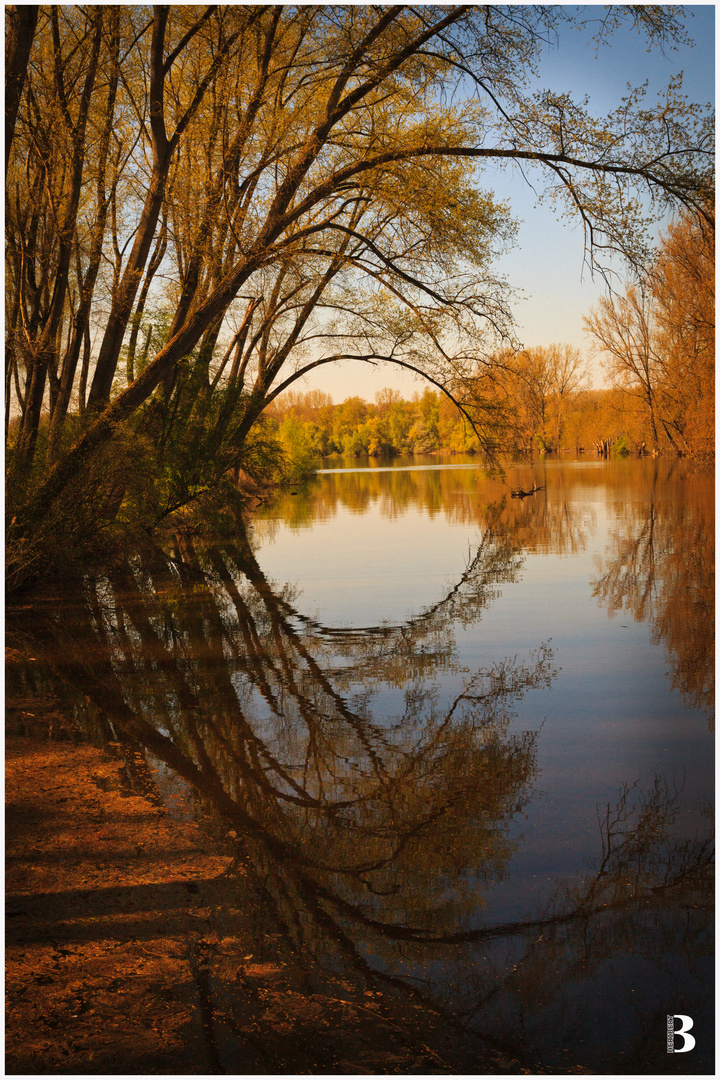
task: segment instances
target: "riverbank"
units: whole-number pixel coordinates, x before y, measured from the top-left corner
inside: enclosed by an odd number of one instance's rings
[[[7,1073],[91,1073],[205,1072],[208,1064],[198,997],[197,963],[203,947],[218,937],[210,917],[214,896],[213,878],[227,866],[227,859],[209,851],[197,825],[176,822],[145,798],[121,794],[120,764],[93,746],[40,741],[11,735],[6,742],[6,886],[7,892],[6,977],[7,981],[6,1064]]]

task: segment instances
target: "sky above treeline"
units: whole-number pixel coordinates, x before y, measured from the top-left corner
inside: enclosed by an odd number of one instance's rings
[[[583,317],[604,293],[607,286],[597,276],[593,279],[584,263],[582,225],[557,219],[557,210],[549,203],[537,205],[537,196],[517,170],[499,168],[485,171],[480,177],[481,186],[493,189],[497,198],[508,201],[519,226],[515,248],[497,261],[496,266],[518,294],[514,307],[518,336],[525,347],[568,342],[590,355],[590,343],[583,328]],[[598,46],[591,39],[595,28],[564,27],[556,43],[545,47],[539,87],[569,92],[577,101],[588,95],[590,114],[600,117],[619,106],[629,84],[635,88],[648,80],[647,101],[648,107],[678,73],[683,71],[683,92],[690,102],[704,104],[715,101],[715,5],[681,5],[686,14],[685,26],[694,44],[669,50],[664,56],[657,49],[649,54],[645,37],[630,29],[616,33],[605,45]],[[337,402],[355,394],[371,401],[382,387],[390,387],[409,397],[428,384],[387,365],[370,366],[357,361],[327,366],[294,385],[293,390],[323,389]],[[594,386],[603,387],[604,379],[600,359],[591,360]],[[600,20],[605,8],[585,5],[582,18]],[[614,264],[621,282],[625,272],[619,261]]]

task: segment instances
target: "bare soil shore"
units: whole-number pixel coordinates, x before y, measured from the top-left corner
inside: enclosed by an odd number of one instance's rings
[[[7,1073],[58,1073],[206,1072],[207,1056],[194,976],[195,955],[212,928],[208,923],[208,888],[227,865],[227,857],[209,851],[197,825],[174,821],[145,798],[122,795],[117,778],[119,764],[95,747],[9,736],[6,742],[6,987],[7,991],[6,1064]]]

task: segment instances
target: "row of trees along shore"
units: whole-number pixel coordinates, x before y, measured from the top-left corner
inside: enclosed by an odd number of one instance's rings
[[[445,395],[433,390],[415,393],[409,401],[393,390],[382,389],[371,403],[356,395],[336,404],[323,391],[291,392],[267,410],[291,471],[290,475],[299,478],[328,458],[382,458],[411,454],[480,454],[482,449],[476,434]],[[524,455],[565,452],[609,456],[653,454],[648,428],[635,408],[628,408],[628,399],[621,391],[582,389],[567,397],[557,439],[557,402],[546,401],[546,422],[541,428],[534,427],[532,411],[518,410],[518,422],[513,435],[517,440],[516,449],[509,445],[507,454]]]
[[[630,89],[605,118],[563,91],[539,88],[542,50],[560,34],[586,30],[601,51],[618,35],[642,33],[650,50],[669,50],[688,39],[682,7],[612,5],[595,22],[593,12],[552,6],[10,5],[6,7],[6,564],[11,588],[129,530],[150,531],[194,506],[198,514],[235,497],[237,471],[261,484],[283,467],[266,409],[309,371],[348,358],[412,370],[457,402],[484,456],[492,461],[522,410],[510,394],[518,374],[501,357],[521,354],[512,325],[512,287],[495,271],[495,258],[513,242],[516,226],[502,192],[504,170],[520,169],[541,195],[583,224],[587,264],[601,274],[612,256],[624,257],[632,281],[642,281],[652,260],[651,224],[674,218],[712,249],[714,123],[710,108],[687,102],[676,79],[652,105],[643,88]],[[657,433],[684,448],[677,425],[688,413],[676,392],[690,382],[676,378],[645,394]],[[699,424],[710,398],[702,394],[693,420]]]

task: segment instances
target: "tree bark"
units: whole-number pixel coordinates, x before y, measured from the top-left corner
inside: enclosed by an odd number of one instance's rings
[[[154,11],[150,64],[150,119],[153,158],[152,175],[129,260],[113,299],[88,398],[88,408],[99,409],[109,397],[125,332],[133,307],[146,261],[149,254],[164,196],[171,156],[164,121],[164,82],[165,76],[164,45],[169,9],[167,5],[156,5]]]
[[[5,84],[5,174],[7,174],[18,111],[25,80],[29,58],[38,18],[39,6],[21,4],[7,6],[6,13]]]
[[[26,467],[33,459],[48,372],[51,367],[55,372],[57,365],[57,338],[65,305],[72,251],[81,192],[85,152],[85,132],[90,101],[96,78],[102,38],[103,17],[101,12],[95,16],[95,27],[87,72],[80,99],[77,121],[73,123],[66,103],[59,54],[56,50],[56,81],[58,93],[72,146],[72,168],[67,199],[58,232],[59,238],[57,265],[50,308],[38,342],[33,351],[32,368],[16,462],[17,467]]]

